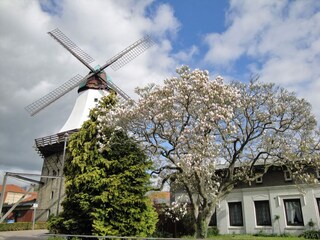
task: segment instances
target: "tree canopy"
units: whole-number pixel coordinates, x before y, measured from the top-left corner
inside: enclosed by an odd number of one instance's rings
[[[68,146],[68,150],[70,154],[66,161],[64,170],[65,176],[65,180],[66,196],[63,202],[63,211],[58,218],[51,220],[50,228],[61,233],[76,234],[85,234],[123,236],[148,236],[154,232],[157,219],[156,213],[152,206],[149,198],[145,196],[150,187],[150,175],[146,172],[151,169],[152,163],[136,141],[127,135],[124,131],[107,127],[97,130],[97,126],[96,120],[101,111],[106,112],[115,104],[115,99],[113,95],[109,95],[108,97],[104,98],[98,107],[91,111],[90,120],[86,121],[78,132],[71,136]],[[103,135],[103,140],[104,146],[101,148],[101,138],[98,146],[97,137]]]
[[[98,129],[107,126],[120,127],[142,142],[150,155],[157,160],[158,168],[153,172],[159,174],[163,183],[167,181],[174,181],[181,185],[188,195],[193,208],[193,213],[196,225],[196,237],[206,238],[208,224],[215,210],[216,203],[233,189],[234,185],[239,181],[250,182],[266,173],[269,167],[275,165],[288,168],[293,174],[296,180],[301,182],[316,181],[312,173],[308,172],[306,166],[316,166],[319,158],[319,139],[317,129],[317,124],[309,103],[303,99],[297,98],[295,94],[273,84],[261,83],[255,80],[247,83],[239,83],[225,84],[220,76],[210,81],[208,71],[195,70],[191,71],[188,67],[184,66],[177,70],[178,76],[166,79],[163,86],[155,86],[151,85],[137,90],[141,98],[137,104],[127,103],[113,109],[107,114],[100,115],[98,119]],[[255,169],[256,165],[263,166],[263,171]]]

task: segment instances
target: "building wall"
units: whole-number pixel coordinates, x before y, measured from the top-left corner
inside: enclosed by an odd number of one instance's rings
[[[38,198],[39,207],[37,210],[37,221],[46,221],[51,214],[56,215],[57,211],[57,207],[59,194],[60,178],[46,178],[44,177],[40,179],[45,185],[40,186]],[[44,161],[42,171],[42,175],[51,176],[60,176],[62,169],[62,151],[52,155],[45,158]],[[63,198],[65,190],[64,189],[64,184],[62,184],[61,196],[60,203],[60,211],[62,210],[61,205]]]
[[[33,209],[29,209],[27,210],[22,210],[18,212],[16,222],[32,222],[33,218],[33,214],[34,210]]]
[[[300,192],[295,186],[275,186],[273,187],[265,187],[255,188],[237,189],[228,195],[225,199],[221,201],[217,207],[217,226],[222,234],[245,233],[257,233],[262,230],[263,231],[270,234],[279,234],[283,233],[294,234],[299,234],[308,229],[308,223],[311,219],[315,224],[316,229],[320,227],[319,210],[316,199],[320,197],[320,186],[312,187],[304,187],[304,193]],[[300,200],[303,219],[303,226],[289,226],[287,223],[284,201],[288,199],[298,199]],[[271,219],[271,226],[257,226],[256,219],[256,215],[254,201],[260,201],[262,200],[268,200],[269,202]],[[231,202],[241,202],[243,218],[243,226],[230,226],[229,210],[228,203]],[[274,220],[276,215],[280,217],[278,220]]]
[[[261,182],[242,183],[238,183],[232,191],[223,199],[218,204],[216,210],[216,222],[221,234],[253,234],[262,231],[269,234],[280,234],[284,233],[293,234],[299,234],[309,229],[308,223],[311,221],[315,224],[315,228],[320,229],[320,221],[318,201],[320,205],[320,184],[308,185],[302,185],[298,188],[293,181],[286,177],[282,168],[278,167],[273,167],[264,175]],[[286,207],[284,201],[296,201],[300,202],[303,221],[303,225],[288,224],[286,213]],[[270,226],[260,226],[257,224],[255,202],[268,200],[270,217]],[[230,214],[229,203],[236,203],[241,202],[242,218],[243,226],[232,226],[229,214]],[[189,202],[188,197],[181,186],[173,186],[171,189],[172,201],[185,202]],[[275,220],[275,216],[279,216],[279,220]]]
[[[20,199],[24,194],[24,193],[8,192],[7,191],[6,197],[4,201],[5,204],[12,204],[18,202]]]
[[[29,208],[30,209],[24,209],[16,208],[7,218],[7,219],[11,219],[15,221],[13,222],[32,222],[33,220],[33,214],[34,210]]]

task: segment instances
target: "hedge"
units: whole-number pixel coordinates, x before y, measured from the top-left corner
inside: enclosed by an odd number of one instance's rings
[[[17,222],[15,223],[0,223],[0,231],[11,231],[28,230],[32,230],[32,222]],[[35,229],[47,229],[46,223],[44,222],[39,222],[35,223]]]

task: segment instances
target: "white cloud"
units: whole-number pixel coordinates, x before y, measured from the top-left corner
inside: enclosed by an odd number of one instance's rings
[[[179,51],[178,53],[174,55],[176,59],[180,60],[178,61],[186,62],[190,62],[194,56],[195,55],[199,52],[198,47],[197,48],[194,44],[193,46],[190,46],[192,47],[188,49],[183,51]]]
[[[205,60],[216,65],[227,65],[238,59],[240,57],[247,52],[250,47],[257,42],[259,42],[262,37],[261,35],[264,30],[270,26],[270,24],[273,20],[273,14],[278,14],[287,1],[269,0],[271,1],[256,1],[253,5],[251,1],[243,0],[245,1],[230,1],[230,8],[228,12],[227,19],[229,25],[226,31],[221,34],[216,33],[208,34],[205,39],[210,48],[205,57]]]
[[[94,58],[98,64],[102,65],[110,58],[146,34],[152,34],[156,39],[157,45],[150,49],[134,60],[116,72],[106,68],[108,73],[117,85],[133,97],[133,88],[152,82],[162,83],[163,77],[173,73],[177,64],[175,59],[170,57],[171,45],[170,41],[179,29],[179,22],[174,16],[173,10],[167,5],[154,5],[155,13],[146,14],[147,9],[154,3],[150,0],[145,1],[125,0],[104,1],[100,0],[87,1],[83,0],[77,1],[69,0],[58,2],[62,5],[56,6],[50,5],[52,1],[35,1],[12,0],[1,2],[0,7],[0,80],[1,84],[0,131],[1,138],[0,145],[0,170],[21,169],[28,171],[41,171],[42,161],[33,148],[34,139],[56,133],[62,126],[72,109],[77,93],[73,91],[42,111],[34,117],[29,117],[24,108],[28,104],[44,95],[79,73],[84,75],[89,71],[56,42],[45,33],[58,27],[80,47]]]
[[[174,13],[172,8],[168,5],[164,4],[160,5],[156,12],[155,17],[153,20],[153,25],[151,30],[153,34],[155,34],[162,37],[167,36],[167,33],[169,33],[174,36],[175,36],[180,26],[180,24],[176,18],[174,17]]]
[[[238,65],[244,66],[248,69],[237,70],[242,72],[251,71],[251,74],[259,74],[261,81],[274,82],[283,86],[292,91],[297,92],[299,97],[304,97],[312,103],[315,110],[320,100],[318,92],[318,87],[311,86],[317,86],[320,79],[320,57],[319,53],[320,47],[320,2],[311,0],[303,1],[294,1],[262,0],[253,2],[249,0],[235,0],[230,2],[230,7],[227,16],[227,30],[219,34],[217,33],[208,34],[205,40],[210,48],[206,55],[205,60],[215,66],[229,70]],[[320,119],[319,111],[316,110],[318,119]],[[247,62],[242,64],[243,59]]]

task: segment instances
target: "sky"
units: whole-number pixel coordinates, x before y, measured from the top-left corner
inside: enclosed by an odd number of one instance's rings
[[[232,1],[196,0],[40,0],[0,0],[0,184],[5,172],[41,173],[43,161],[34,148],[34,139],[54,134],[59,131],[69,116],[77,96],[75,89],[33,117],[29,116],[24,107],[53,90],[77,74],[85,75],[89,71],[46,33],[58,27],[83,50],[96,60],[92,65],[101,65],[116,54],[145,35],[150,35],[156,44],[141,55],[117,71],[107,68],[106,72],[119,87],[133,98],[137,98],[133,90],[138,86],[144,86],[149,83],[161,84],[165,78],[176,76],[175,69],[182,65],[209,70],[211,78],[220,75],[228,82],[232,80],[247,82],[251,77],[259,75],[260,81],[275,83],[297,93],[298,97],[307,99],[312,105],[314,114],[320,120],[320,66],[320,1],[316,0],[236,0]]]

